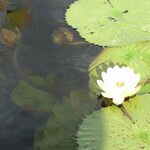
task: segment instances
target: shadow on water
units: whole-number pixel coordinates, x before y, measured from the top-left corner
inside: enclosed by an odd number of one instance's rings
[[[91,44],[79,45],[56,45],[51,38],[51,34],[60,27],[69,28],[78,40],[83,40],[78,35],[76,31],[67,26],[64,20],[64,14],[66,9],[73,0],[47,0],[43,1],[39,0],[33,0],[24,2],[23,6],[27,7],[31,12],[32,19],[29,24],[25,25],[21,30],[22,36],[20,43],[19,51],[17,54],[16,59],[19,66],[19,72],[13,65],[14,53],[17,48],[8,48],[4,46],[0,48],[9,52],[0,56],[2,61],[0,65],[1,67],[0,72],[1,76],[0,83],[0,126],[1,130],[0,135],[0,147],[4,150],[8,150],[12,149],[17,150],[28,150],[33,149],[34,141],[34,136],[36,129],[48,121],[48,123],[52,128],[56,123],[60,123],[56,129],[60,129],[62,123],[57,115],[59,111],[63,113],[63,109],[72,109],[63,115],[66,115],[71,112],[73,116],[75,111],[79,112],[83,108],[79,106],[80,102],[78,100],[78,104],[70,102],[70,99],[81,99],[82,103],[86,98],[85,94],[88,88],[88,75],[87,71],[89,63],[94,59],[99,52],[101,48]],[[39,88],[41,94],[46,97],[47,93],[53,95],[58,103],[54,102],[54,106],[51,111],[42,111],[35,108],[22,105],[21,96],[15,95],[12,99],[12,93],[17,86],[24,91],[24,86],[31,86],[38,89],[39,84],[43,89]],[[78,113],[74,121],[73,127],[75,126],[74,132],[82,118],[82,116],[90,112],[86,110],[80,114]],[[54,81],[48,80],[42,80],[52,73],[55,76]],[[12,8],[18,7],[17,1],[15,1],[11,7]],[[68,121],[68,125],[73,118],[69,115],[70,120],[66,120],[66,126]],[[26,81],[28,85],[23,85],[20,80]],[[14,97],[21,100],[17,103],[14,101]],[[89,104],[94,108],[93,103],[89,100]],[[37,82],[32,78],[36,76],[38,78]],[[50,115],[55,114],[55,117],[52,117],[52,123]],[[19,6],[20,7],[23,1],[20,0]],[[29,98],[33,98],[32,94],[29,94]],[[88,105],[85,109],[91,110]],[[52,149],[62,148],[57,146]],[[37,89],[31,89],[38,93],[39,91],[35,91]],[[69,128],[68,132],[73,132]],[[91,99],[89,95],[87,99]],[[63,105],[61,105],[63,101],[65,101]],[[46,84],[50,82],[50,85]],[[42,93],[42,89],[45,93]],[[41,140],[41,137],[37,138]]]

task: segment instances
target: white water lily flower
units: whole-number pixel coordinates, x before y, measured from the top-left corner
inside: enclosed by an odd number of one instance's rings
[[[134,73],[133,69],[132,69],[128,67],[124,67],[126,66],[120,68],[119,66],[115,65],[113,68],[109,67],[108,68],[106,72],[102,72],[101,76],[102,76],[103,81],[101,80],[97,80],[97,85],[98,83],[99,87],[104,91],[100,93],[105,97],[114,99],[113,100],[113,103],[117,105],[118,105],[122,104],[125,98],[133,95],[139,91],[141,87],[142,86],[137,86],[140,80],[140,74],[138,74]]]

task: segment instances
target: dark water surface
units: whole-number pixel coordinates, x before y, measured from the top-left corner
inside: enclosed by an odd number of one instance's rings
[[[72,91],[81,90],[88,90],[88,75],[87,71],[89,63],[93,60],[100,51],[101,48],[90,44],[83,44],[75,45],[67,44],[57,45],[52,41],[51,34],[60,27],[64,27],[69,29],[74,35],[76,40],[83,40],[78,36],[77,32],[70,27],[65,23],[64,16],[65,10],[72,1],[73,0],[15,0],[12,4],[9,9],[14,9],[22,7],[25,7],[30,10],[31,14],[31,19],[29,23],[20,28],[22,36],[21,40],[14,46],[9,48],[1,43],[0,52],[7,52],[0,55],[0,102],[0,150],[32,150],[34,146],[34,139],[35,131],[45,123],[49,120],[53,113],[52,111],[42,110],[29,106],[29,104],[25,105],[20,105],[24,95],[16,98],[21,100],[17,103],[12,95],[12,93],[16,87],[21,81],[28,84],[32,87],[37,88],[37,85],[32,83],[30,77],[33,76],[45,77],[51,73],[55,75],[57,81],[52,88],[47,85],[42,86],[43,90],[52,94],[55,98],[57,103],[62,103],[64,99],[63,97],[69,95]],[[15,52],[17,47],[19,52],[18,52],[16,58],[19,65],[19,69],[17,71],[13,63],[14,52]],[[51,150],[57,149],[56,147]],[[58,150],[62,148],[59,147]],[[42,90],[40,87],[39,90]]]

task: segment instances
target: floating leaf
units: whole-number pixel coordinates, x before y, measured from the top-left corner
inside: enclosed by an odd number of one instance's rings
[[[35,88],[25,82],[26,81],[20,80],[18,84],[11,94],[12,98],[17,105],[22,106],[29,106],[37,108],[43,111],[47,111],[50,112],[52,111],[52,107],[54,104],[56,100],[53,94],[48,93]]]
[[[145,84],[138,93],[139,94],[141,94],[150,93],[150,84]]]
[[[65,97],[64,98],[64,102],[61,104],[57,104],[53,109],[54,114],[54,118],[50,118],[44,130],[38,130],[35,136],[35,150],[51,150],[49,149],[56,150],[73,150],[77,148],[76,139],[75,137],[78,126],[78,125],[81,121],[82,120],[84,115],[88,114],[94,109],[96,102],[87,91],[79,90],[80,91],[75,91],[71,92],[69,96]]]
[[[69,9],[67,10],[66,15],[66,20],[68,24],[77,29],[77,30],[82,37],[89,42],[94,44],[108,46],[126,45],[131,44],[136,42],[150,40],[150,11],[149,6],[150,8],[150,1],[148,0],[143,1],[145,2],[138,0],[98,0],[79,0],[71,4]]]
[[[83,121],[81,125],[80,126],[77,136],[78,138],[79,150],[123,150],[127,149],[134,150],[139,150],[141,149],[146,150],[150,149],[150,110],[149,112],[150,104],[150,94],[145,94],[147,95],[137,96],[131,99],[128,102],[124,103],[124,105],[128,112],[132,117],[135,122],[135,124],[130,121],[122,112],[120,109],[115,106],[104,108],[98,111],[94,112],[85,119]]]
[[[98,78],[101,79],[101,74],[97,72],[97,69],[101,70],[106,71],[106,70],[108,66],[109,68],[110,64],[119,64],[120,66],[124,65],[129,66],[129,67],[134,69],[135,72],[140,74],[141,76],[141,80],[145,80],[150,77],[150,42],[142,42],[144,43],[139,43],[121,47],[108,48],[104,49],[90,65],[89,68],[89,76],[90,78],[89,83],[89,87],[93,93],[97,94],[95,95],[100,95],[100,90],[96,83],[96,80],[94,80],[90,77],[93,75]],[[105,67],[103,67],[104,65],[102,64],[105,64]],[[107,67],[106,66],[107,64]]]

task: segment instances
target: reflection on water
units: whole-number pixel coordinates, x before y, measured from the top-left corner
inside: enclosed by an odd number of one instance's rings
[[[4,34],[0,33],[1,40],[0,51],[0,125],[1,129],[0,136],[0,145],[1,149],[6,150],[14,149],[15,150],[28,150],[33,149],[37,150],[62,149],[68,150],[75,149],[77,145],[75,143],[75,135],[78,125],[81,121],[84,115],[92,111],[95,105],[95,99],[88,94],[88,79],[87,70],[89,62],[99,53],[100,48],[87,43],[82,39],[79,36],[76,31],[72,29],[65,24],[64,17],[65,10],[72,1],[73,0],[47,0],[43,1],[39,0],[32,0],[28,1],[24,0],[14,0],[0,12],[1,25],[2,31],[8,31]],[[69,38],[71,42],[77,42],[75,44],[64,42],[66,43],[57,44],[52,37],[57,33],[57,37],[65,38],[66,32],[70,33]],[[15,37],[22,37],[16,42],[18,43],[12,42]],[[17,26],[20,35],[15,31]],[[27,20],[22,20],[23,15]],[[25,13],[26,10],[31,13]],[[9,36],[6,35],[10,32]]]

